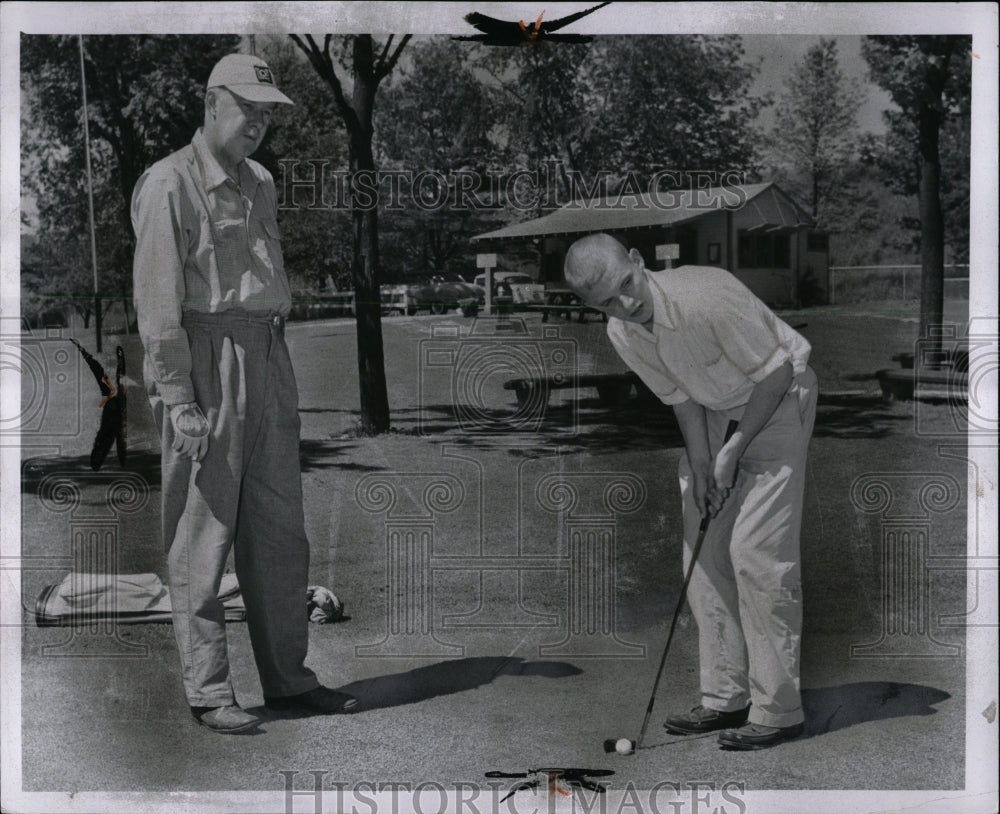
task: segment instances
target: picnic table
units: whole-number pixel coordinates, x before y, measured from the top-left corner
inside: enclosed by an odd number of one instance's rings
[[[557,287],[551,287],[544,290],[544,304],[531,306],[532,310],[542,310],[542,322],[547,322],[550,313],[564,316],[569,320],[574,314],[578,315],[578,322],[584,322],[586,314],[600,314],[605,322],[607,317],[597,309],[585,305],[576,293],[569,288]]]

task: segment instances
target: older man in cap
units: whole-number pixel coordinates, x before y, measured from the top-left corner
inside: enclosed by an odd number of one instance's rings
[[[646,271],[642,256],[604,233],[578,239],[568,250],[565,264],[566,282],[590,305],[609,315],[607,334],[620,356],[663,402],[673,406],[687,449],[680,463],[685,571],[689,565],[702,516],[712,516],[687,595],[699,630],[701,702],[690,711],[669,717],[664,724],[671,733],[686,735],[717,731],[722,748],[752,751],[800,736],[804,719],[799,688],[799,662],[802,619],[799,541],[807,450],[814,423],[817,394],[816,377],[808,365],[810,343],[781,320],[732,275],[720,268],[689,266],[657,273]],[[728,441],[724,439],[729,422],[739,422]]]
[[[290,308],[290,291],[281,253],[273,178],[265,168],[249,158],[262,142],[275,106],[293,104],[277,87],[267,63],[254,56],[239,54],[220,59],[209,77],[204,104],[204,123],[189,145],[153,165],[138,181],[132,198],[132,220],[137,239],[134,266],[134,290],[140,333],[145,351],[144,375],[162,443],[163,540],[168,552],[170,595],[187,699],[197,721],[214,732],[229,733],[249,730],[261,721],[236,704],[228,659],[224,609],[216,594],[231,550],[246,606],[248,627],[266,706],[328,714],[346,712],[357,704],[356,699],[320,685],[314,672],[304,665],[308,644],[306,602],[309,550],[304,524],[298,443],[300,426],[296,384],[283,333],[284,319]]]

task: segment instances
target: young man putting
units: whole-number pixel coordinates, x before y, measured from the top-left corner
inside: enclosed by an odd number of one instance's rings
[[[712,516],[687,594],[699,631],[701,700],[690,712],[669,717],[664,726],[675,734],[699,734],[720,730],[719,744],[729,749],[759,749],[801,735],[804,719],[799,689],[799,666],[802,619],[799,541],[807,450],[813,427],[817,394],[816,377],[808,365],[810,344],[776,316],[731,274],[719,268],[688,266],[653,274],[645,269],[641,256],[608,235],[596,234],[578,240],[567,251],[565,279],[585,303],[609,315],[607,334],[622,359],[677,416],[687,449],[680,462],[685,572],[703,515]],[[738,430],[724,443],[728,421],[738,420]]]

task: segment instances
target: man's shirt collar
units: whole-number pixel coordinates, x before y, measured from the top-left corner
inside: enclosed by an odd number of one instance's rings
[[[219,163],[209,149],[205,140],[202,128],[199,128],[192,141],[192,145],[196,161],[199,167],[206,190],[210,191],[232,180]],[[239,181],[238,185],[244,194],[251,195],[258,182],[257,178],[249,168],[245,159],[238,166]]]
[[[652,329],[648,330],[639,324],[622,320],[623,326],[626,332],[630,337],[643,339],[649,342],[656,342],[655,330],[659,328],[670,330],[676,330],[676,325],[670,314],[670,309],[666,294],[661,287],[659,278],[649,271],[644,269],[653,303],[654,316]],[[669,271],[655,273],[660,274],[669,273]]]

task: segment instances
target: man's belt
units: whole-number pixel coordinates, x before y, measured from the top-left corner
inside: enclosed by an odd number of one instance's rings
[[[278,331],[283,331],[286,321],[284,316],[272,311],[255,311],[236,308],[232,308],[223,311],[215,312],[203,312],[185,311],[182,316],[182,323],[210,327],[244,325],[264,327]]]

